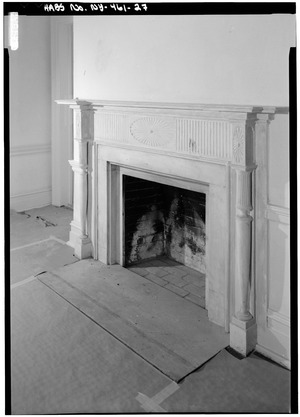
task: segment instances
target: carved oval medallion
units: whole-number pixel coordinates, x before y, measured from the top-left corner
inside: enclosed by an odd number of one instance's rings
[[[149,146],[162,146],[170,142],[175,136],[175,130],[174,123],[168,120],[152,117],[145,117],[135,121],[131,124],[130,131],[132,136],[139,142]]]
[[[243,128],[239,126],[235,129],[233,137],[233,150],[234,162],[239,163],[243,162],[243,161],[245,154],[245,137]]]

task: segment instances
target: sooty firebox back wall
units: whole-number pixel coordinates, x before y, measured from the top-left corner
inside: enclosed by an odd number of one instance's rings
[[[124,183],[125,241],[125,265],[129,265],[140,261],[158,256],[166,256],[197,270],[205,274],[205,194],[200,193],[124,175]]]

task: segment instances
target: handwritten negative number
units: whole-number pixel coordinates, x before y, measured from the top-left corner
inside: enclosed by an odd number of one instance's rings
[[[141,11],[140,5],[136,3],[134,6],[135,11]],[[141,5],[144,10],[147,11],[147,5],[145,4],[143,4]]]

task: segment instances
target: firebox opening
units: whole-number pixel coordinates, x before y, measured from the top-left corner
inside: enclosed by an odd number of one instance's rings
[[[205,217],[206,195],[201,193],[125,175],[123,179],[124,201],[124,216],[125,238],[124,253],[125,267],[136,263],[158,257],[165,257],[205,274]]]

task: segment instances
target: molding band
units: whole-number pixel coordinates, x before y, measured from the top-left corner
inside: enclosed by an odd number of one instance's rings
[[[14,146],[10,148],[10,156],[12,157],[16,156],[29,155],[44,153],[50,153],[51,151],[51,145],[29,145],[27,146]]]
[[[278,206],[272,205],[268,205],[265,214],[266,219],[277,222],[289,225],[290,223],[290,209]]]

